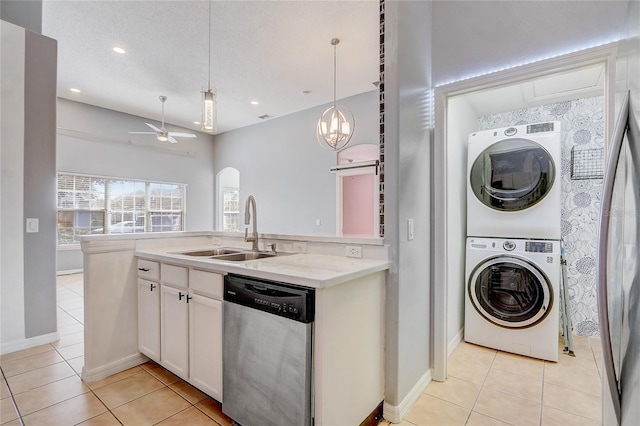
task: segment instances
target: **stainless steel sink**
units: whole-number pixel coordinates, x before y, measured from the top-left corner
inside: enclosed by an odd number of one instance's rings
[[[238,261],[254,260],[257,259],[275,257],[280,255],[283,253],[259,252],[239,252],[235,253],[223,254],[210,257],[213,260]]]
[[[188,256],[208,257],[215,256],[226,255],[230,254],[241,253],[242,251],[241,249],[225,248],[217,248],[215,249],[211,249],[195,251],[186,252],[178,253],[180,254]]]

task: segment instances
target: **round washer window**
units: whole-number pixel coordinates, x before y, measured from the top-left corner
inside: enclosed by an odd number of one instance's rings
[[[543,320],[549,312],[553,295],[550,284],[545,276],[538,268],[528,261],[511,256],[499,256],[487,260],[477,267],[472,274],[468,283],[470,296],[475,308],[483,317],[497,325],[509,328],[524,328],[532,326]]]
[[[482,152],[475,160],[470,171],[470,185],[475,196],[485,205],[493,209],[501,211],[517,211],[526,209],[536,204],[544,198],[550,191],[555,179],[555,166],[550,154],[539,144],[530,140],[518,138],[510,138],[493,144]]]

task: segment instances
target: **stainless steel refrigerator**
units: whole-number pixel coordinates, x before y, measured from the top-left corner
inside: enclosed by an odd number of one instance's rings
[[[613,425],[634,426],[640,425],[640,208],[640,130],[638,116],[638,105],[631,105],[628,93],[617,121],[605,174],[600,224],[598,270],[598,304],[604,368],[603,411],[603,423],[607,426]]]

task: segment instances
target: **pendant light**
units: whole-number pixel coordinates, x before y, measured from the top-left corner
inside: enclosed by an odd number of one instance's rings
[[[202,92],[203,96],[202,101],[202,129],[209,132],[213,132],[217,131],[217,94],[215,88],[211,89],[211,10],[212,0],[209,0],[209,20],[208,55],[209,59],[208,66],[208,90]]]
[[[318,142],[321,146],[337,151],[345,147],[350,140],[353,134],[355,126],[355,120],[350,110],[343,106],[336,106],[336,47],[340,41],[338,38],[333,38],[330,43],[334,48],[334,65],[333,106],[324,111],[318,122],[317,127],[316,134]]]

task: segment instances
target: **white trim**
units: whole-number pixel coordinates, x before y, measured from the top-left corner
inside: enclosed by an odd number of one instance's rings
[[[22,339],[0,344],[0,354],[2,355],[38,346],[45,344],[51,343],[59,340],[58,332],[55,332],[30,338]]]
[[[448,348],[448,356],[452,356],[451,355],[456,348],[463,339],[464,335],[464,327],[458,331],[458,332],[450,342],[449,341]]]
[[[446,156],[448,98],[452,96],[499,87],[573,68],[589,64],[601,62],[605,63],[605,110],[606,116],[605,125],[606,141],[610,140],[613,118],[615,78],[615,62],[618,45],[617,41],[607,44],[499,71],[436,87],[435,92],[435,121],[432,199],[440,201],[433,204],[433,247],[438,247],[433,252],[433,282],[445,284],[435,286],[432,306],[434,310],[433,333],[433,379],[441,382],[446,379],[447,355],[447,243],[447,154]]]
[[[71,269],[69,270],[64,270],[58,271],[56,272],[56,276],[68,275],[80,273],[83,273],[83,269]]]
[[[385,400],[383,404],[383,417],[387,420],[393,423],[400,423],[404,417],[405,417],[431,381],[431,370],[428,370],[418,381],[402,401],[396,406],[389,404]]]
[[[141,353],[137,353],[91,370],[87,370],[83,365],[81,377],[85,383],[91,383],[121,372],[144,363],[150,359]]]

